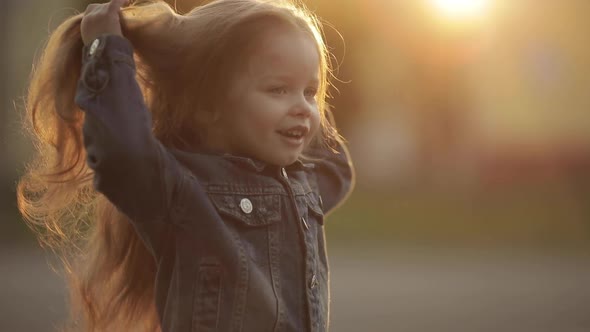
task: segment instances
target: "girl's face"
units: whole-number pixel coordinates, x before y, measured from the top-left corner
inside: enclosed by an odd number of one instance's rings
[[[262,33],[243,69],[239,71],[231,81],[227,102],[221,112],[219,120],[214,126],[214,146],[230,153],[254,158],[274,165],[285,166],[296,161],[318,130],[320,121],[316,97],[319,81],[320,60],[317,47],[312,37],[296,29],[280,25],[276,25]]]

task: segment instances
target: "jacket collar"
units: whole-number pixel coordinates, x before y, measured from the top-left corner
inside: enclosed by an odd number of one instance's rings
[[[223,158],[241,166],[248,168],[257,172],[262,172],[268,169],[280,169],[281,167],[274,165],[252,158],[241,156],[235,155],[219,150],[209,148],[202,145],[190,152],[207,154],[220,156]],[[309,170],[314,168],[316,166],[312,163],[305,163],[299,159],[293,163],[284,167],[285,169],[290,171],[305,170]]]
[[[225,153],[221,156],[225,159],[245,167],[249,168],[258,172],[261,172],[267,169],[277,169],[281,167],[274,165],[258,160],[251,158],[239,156],[232,155],[228,153]],[[285,169],[295,171],[300,170],[313,169],[315,165],[311,163],[305,163],[298,159],[293,163],[285,167]]]

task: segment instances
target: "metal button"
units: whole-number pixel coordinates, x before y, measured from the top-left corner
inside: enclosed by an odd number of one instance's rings
[[[253,208],[253,206],[251,202],[248,198],[243,198],[240,202],[240,207],[244,213],[248,214],[252,212]]]
[[[281,168],[281,172],[283,177],[286,179],[288,179],[288,176],[286,171],[285,168]]]
[[[90,47],[89,52],[88,54],[92,56],[96,51],[100,43],[100,41],[97,37],[92,43]]]
[[[301,220],[307,230],[309,230],[309,226],[305,218],[303,217],[301,217]]]
[[[312,277],[310,285],[311,289],[314,289],[317,285],[317,278],[315,274],[313,274]]]

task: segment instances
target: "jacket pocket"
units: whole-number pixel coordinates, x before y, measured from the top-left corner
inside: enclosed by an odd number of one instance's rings
[[[194,296],[194,301],[192,331],[194,332],[217,331],[220,310],[222,286],[221,269],[219,263],[215,261],[204,260],[199,266]]]
[[[264,194],[254,195],[250,194],[222,193],[209,193],[209,197],[220,214],[236,221],[243,226],[268,226],[280,220],[281,218],[281,202],[280,195],[272,194]]]

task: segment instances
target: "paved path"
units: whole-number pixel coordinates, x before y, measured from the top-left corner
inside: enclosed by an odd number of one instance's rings
[[[412,332],[492,332],[583,332],[590,331],[590,258],[577,255],[549,255],[500,252],[434,251],[389,248],[385,250],[330,250],[330,261],[332,272],[332,332],[370,332],[389,331]],[[0,252],[0,332],[24,332],[53,331],[52,326],[63,317],[65,304],[63,282],[48,266],[44,255],[39,250],[5,249]]]
[[[365,252],[350,254],[339,252],[331,256],[333,300],[331,330],[337,332],[359,331],[442,332],[575,332],[590,331],[590,256],[521,254],[516,253],[448,251],[440,252],[403,249],[389,249],[387,255]]]

